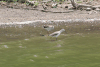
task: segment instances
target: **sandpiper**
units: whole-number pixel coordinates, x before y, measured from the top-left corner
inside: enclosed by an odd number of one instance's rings
[[[61,31],[57,31],[49,35],[49,36],[56,37],[56,41],[57,39],[57,37],[64,31],[66,30],[64,29],[59,30]]]
[[[49,35],[49,31],[53,30],[54,28],[54,26],[50,25],[45,25],[42,27],[48,31],[47,34],[48,32],[48,37]]]

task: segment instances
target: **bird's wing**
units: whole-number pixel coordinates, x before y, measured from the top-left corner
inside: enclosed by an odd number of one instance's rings
[[[45,28],[49,28],[49,27],[53,28],[55,27],[51,25],[47,25],[43,27]]]
[[[49,35],[51,36],[55,36],[59,34],[59,31],[57,31],[55,32]]]
[[[44,26],[44,28],[48,28],[50,26]]]

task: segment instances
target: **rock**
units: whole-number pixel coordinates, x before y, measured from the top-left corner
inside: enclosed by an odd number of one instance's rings
[[[7,8],[13,8],[13,6],[11,5],[7,5]]]
[[[47,10],[47,6],[44,4],[42,4],[43,9],[46,10]]]
[[[94,10],[91,11],[87,14],[96,14],[98,12]]]
[[[8,4],[5,2],[0,2],[0,4],[6,6]]]
[[[68,8],[68,6],[65,6],[65,8]]]
[[[98,8],[96,8],[96,11],[100,11],[100,9]]]
[[[52,8],[56,8],[58,4],[56,3],[51,5]]]
[[[91,11],[93,9],[89,8],[86,8],[86,11]]]
[[[90,2],[86,2],[86,4],[91,5],[92,5],[92,4],[91,0]]]
[[[57,7],[62,8],[62,5],[60,4],[58,4]]]
[[[37,1],[32,1],[28,0],[26,1],[30,4],[29,5],[33,6]]]
[[[97,6],[92,6],[92,8],[96,8],[94,9],[99,8],[100,8],[100,5],[95,5]]]

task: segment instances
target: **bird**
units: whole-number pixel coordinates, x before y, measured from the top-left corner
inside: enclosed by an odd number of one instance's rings
[[[56,37],[56,41],[57,39],[57,37],[64,31],[66,30],[64,29],[59,30],[61,31],[57,31],[49,35],[49,36]]]
[[[49,35],[49,31],[53,30],[54,28],[54,26],[52,25],[45,25],[42,27],[48,31],[47,34],[48,32],[48,37]]]

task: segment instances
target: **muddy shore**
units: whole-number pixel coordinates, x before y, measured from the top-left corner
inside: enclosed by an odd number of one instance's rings
[[[7,23],[11,22],[9,23],[18,22],[30,21],[39,20],[60,20],[75,19],[99,19],[100,17],[100,12],[94,13],[96,12],[92,12],[91,14],[88,14],[92,11],[85,11],[87,10],[79,11],[81,10],[76,10],[72,12],[66,13],[55,13],[47,12],[43,12],[39,10],[30,10],[20,9],[6,8],[0,8],[0,23]],[[52,10],[61,10],[56,8],[55,8]]]

